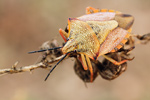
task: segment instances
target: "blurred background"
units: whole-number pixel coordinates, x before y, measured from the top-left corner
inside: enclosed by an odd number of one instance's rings
[[[135,18],[133,29],[133,33],[138,34],[144,34],[150,32],[150,0],[0,0],[0,69],[9,68],[17,61],[19,61],[18,67],[37,63],[40,54],[27,54],[27,51],[38,50],[42,43],[49,40],[57,39],[60,44],[64,41],[59,34],[57,29],[66,27],[68,17],[77,17],[85,14],[85,9],[87,6],[91,6],[95,8],[103,8],[112,9],[133,15]],[[126,72],[116,79],[111,81],[104,80],[99,75],[93,83],[88,83],[86,89],[85,85],[74,72],[73,67],[74,63],[73,59],[68,59],[62,62],[53,72],[49,78],[46,82],[44,80],[49,70],[39,69],[32,71],[32,74],[26,72],[18,74],[6,75],[0,76],[0,100],[150,100],[150,51],[150,42],[146,45],[137,45],[132,54],[136,57],[134,60],[128,63],[128,68]]]

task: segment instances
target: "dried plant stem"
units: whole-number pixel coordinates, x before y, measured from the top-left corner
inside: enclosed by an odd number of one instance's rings
[[[41,61],[40,63],[33,65],[25,66],[17,68],[15,67],[4,69],[0,69],[0,74],[2,75],[3,74],[7,74],[5,73],[10,74],[17,73],[29,71],[39,68],[45,68],[45,66]]]
[[[60,60],[64,55],[61,56],[56,58],[55,59],[44,62],[39,62],[39,63],[27,66],[19,67],[18,68],[16,67],[18,63],[17,61],[11,68],[4,69],[0,69],[0,75],[7,74],[11,74],[23,72],[31,71],[38,68],[48,68],[48,66],[49,66],[56,62]]]

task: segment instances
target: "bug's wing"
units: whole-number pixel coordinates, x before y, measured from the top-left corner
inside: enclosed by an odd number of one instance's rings
[[[128,14],[116,14],[115,19],[118,23],[120,25],[118,26],[124,29],[129,30],[132,26],[134,21],[134,17]]]
[[[85,15],[82,16],[77,18],[78,19],[82,21],[106,21],[111,20],[115,18],[115,13],[113,12],[100,12],[96,13]]]
[[[85,15],[82,16],[77,18],[78,20],[85,21],[103,21],[101,22],[106,21],[114,20],[118,22],[119,26],[120,27],[127,30],[131,28],[133,24],[134,20],[134,17],[132,15],[119,13],[111,12],[98,12],[96,13]]]
[[[91,15],[95,15],[94,14],[98,16],[99,14],[97,13],[103,13],[102,17],[105,17],[103,16],[107,17],[107,16],[110,12],[111,18],[112,20],[113,18],[112,13],[114,13],[115,14],[114,19],[115,20],[118,22],[119,26],[120,27],[127,30],[130,30],[131,26],[132,26],[134,21],[134,17],[133,16],[128,14],[124,14],[118,11],[107,9],[98,9],[91,7],[87,7],[86,10],[86,14],[87,12],[88,16],[94,17]],[[85,19],[85,16],[82,17]],[[105,19],[106,21],[106,18],[102,18]]]
[[[124,28],[119,28],[119,27],[113,30],[113,31],[109,33],[104,42],[101,44],[100,49],[100,55],[106,54],[110,52],[114,52],[119,49],[127,42],[127,38],[130,36],[127,30],[122,29]]]
[[[118,22],[114,20],[110,20],[112,21],[86,21],[91,28],[92,28],[98,39],[100,44],[103,42],[104,42],[104,41],[109,33],[113,30],[118,26]]]
[[[86,55],[88,55],[88,57],[93,58],[97,58],[98,54],[99,56],[99,51],[100,45],[96,35],[95,34],[91,27],[85,22],[78,20],[70,19],[68,23],[69,27],[69,39],[65,45],[62,50],[63,52],[64,53],[75,50],[76,48],[77,52],[82,53]]]

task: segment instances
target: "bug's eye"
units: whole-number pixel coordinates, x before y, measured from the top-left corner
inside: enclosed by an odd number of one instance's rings
[[[69,39],[70,38],[67,38],[67,42]]]
[[[77,50],[75,48],[74,53],[77,53]]]

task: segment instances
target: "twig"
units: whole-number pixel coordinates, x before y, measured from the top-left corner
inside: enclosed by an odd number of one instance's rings
[[[7,74],[5,73],[10,74],[17,73],[29,71],[39,68],[45,68],[45,66],[41,61],[40,63],[33,65],[25,66],[17,68],[16,67],[16,66],[11,68],[5,69],[0,69],[0,74],[2,75],[3,74]]]
[[[0,75],[7,74],[11,74],[23,72],[31,71],[38,68],[44,68],[44,69],[49,67],[47,66],[49,66],[61,59],[63,56],[64,55],[61,56],[56,58],[52,60],[50,60],[46,62],[40,62],[36,64],[27,66],[19,67],[18,68],[16,67],[18,63],[17,61],[11,68],[4,69],[0,69]]]
[[[0,75],[9,74],[19,73],[24,72],[31,71],[38,68],[42,68],[46,69],[50,67],[50,66],[56,62],[57,62],[63,57],[65,56],[62,54],[60,49],[56,50],[52,52],[48,52],[48,51],[43,53],[43,57],[41,61],[39,63],[27,66],[17,67],[18,63],[17,61],[14,65],[13,64],[11,68],[4,69],[0,69]],[[45,49],[46,47],[46,49],[51,48],[58,46],[57,40],[52,40],[54,41],[49,42],[51,41],[48,41],[44,43],[43,44],[41,49]]]
[[[53,52],[47,51],[43,53],[43,57],[39,63],[27,66],[19,67],[17,67],[18,63],[17,61],[11,68],[4,69],[0,69],[0,75],[9,74],[11,74],[23,72],[31,71],[38,68],[42,68],[46,69],[56,62],[57,62],[64,57],[64,56],[61,51],[62,50],[58,49],[54,51],[53,49]],[[45,49],[54,48],[57,46],[58,46],[58,44],[56,40],[52,40],[54,41],[49,42],[51,41],[48,41],[44,43],[43,44],[41,48],[41,49]]]

